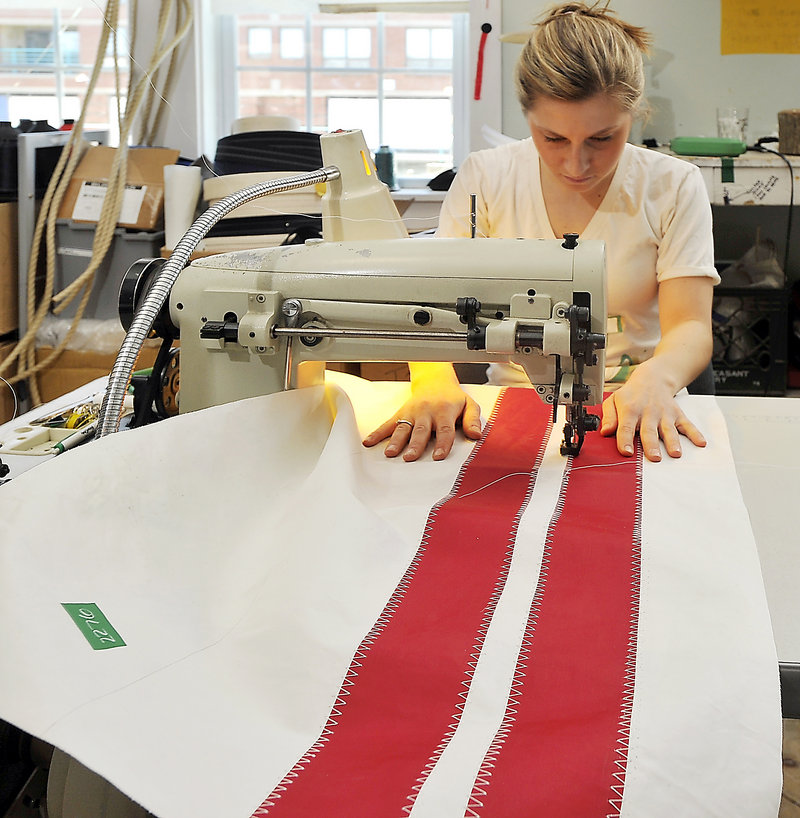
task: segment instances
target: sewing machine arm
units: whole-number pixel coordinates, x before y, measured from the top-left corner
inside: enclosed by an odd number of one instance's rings
[[[168,323],[179,329],[181,345],[180,412],[189,411],[220,403],[321,382],[325,362],[392,361],[513,362],[522,366],[541,399],[553,406],[554,421],[558,405],[566,405],[564,454],[578,454],[586,432],[597,428],[598,420],[584,408],[602,401],[605,316],[604,248],[601,242],[581,242],[572,248],[555,241],[488,239],[401,239],[364,242],[310,242],[305,245],[228,254],[196,261],[180,274],[170,296]]]

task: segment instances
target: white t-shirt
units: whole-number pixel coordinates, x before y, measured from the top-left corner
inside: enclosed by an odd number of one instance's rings
[[[606,196],[580,237],[605,240],[606,246],[609,321],[606,354],[606,382],[612,385],[627,380],[633,366],[651,357],[660,338],[657,297],[658,283],[671,278],[701,276],[720,282],[714,264],[711,211],[707,192],[698,168],[689,162],[654,151],[626,144]],[[476,194],[476,236],[507,238],[555,238],[542,196],[539,157],[531,138],[471,154],[461,166],[443,203],[437,236],[466,237],[470,235],[470,194]],[[507,364],[493,364],[490,368],[490,383],[527,383],[523,369]]]

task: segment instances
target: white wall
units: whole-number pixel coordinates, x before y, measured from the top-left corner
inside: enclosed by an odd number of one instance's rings
[[[675,135],[716,136],[716,106],[721,105],[749,106],[750,112],[749,141],[777,133],[777,111],[800,106],[800,55],[720,55],[720,0],[612,0],[612,6],[623,19],[646,28],[654,35],[654,51],[647,64],[647,93],[653,112],[640,135],[666,142]],[[521,49],[519,45],[503,44],[503,132],[519,138],[529,135],[513,92],[513,66]],[[552,3],[539,0],[503,0],[503,33],[527,29]]]
[[[183,156],[193,159],[210,148],[204,144],[204,132],[212,127],[215,101],[212,96],[214,83],[206,83],[209,66],[202,60],[202,55],[209,52],[208,41],[211,33],[203,29],[201,9],[209,0],[193,0],[194,23],[180,47],[180,53],[173,85],[168,101],[168,110],[163,117],[157,143],[180,151]],[[159,14],[160,0],[138,0],[138,31],[134,57],[140,65],[147,66],[152,55],[154,39],[146,34],[154,28]]]

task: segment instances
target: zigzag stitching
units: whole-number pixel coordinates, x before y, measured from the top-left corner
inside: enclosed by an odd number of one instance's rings
[[[452,739],[459,725],[487,633],[509,575],[519,524],[532,496],[545,450],[552,431],[552,421],[549,421],[534,462],[525,496],[513,519],[509,534],[506,553],[495,585],[478,628],[464,679],[461,684],[464,689],[459,695],[463,702],[456,703],[456,712],[452,715],[453,720],[418,777],[407,798],[409,802],[402,810],[406,815],[410,815],[420,791]],[[495,421],[496,411],[492,415],[491,422]],[[498,400],[496,408],[501,404]]]
[[[641,599],[642,521],[641,517],[643,490],[642,485],[642,473],[643,463],[641,445],[637,449],[636,476],[636,511],[632,535],[631,566],[631,604],[628,642],[623,689],[624,693],[620,709],[617,745],[615,753],[618,757],[613,764],[619,769],[611,775],[619,783],[610,785],[611,792],[616,796],[608,799],[612,811],[605,818],[620,818],[622,805],[631,733],[631,724],[635,685],[636,659],[638,643],[638,625]]]
[[[562,480],[556,505],[545,536],[541,569],[532,601],[503,719],[485,755],[473,785],[465,812],[465,818],[479,818],[479,810],[484,806],[480,798],[486,796],[495,763],[513,726],[519,703],[523,693],[523,688],[529,656],[533,645],[544,593],[549,574],[550,560],[555,528],[563,512],[566,499],[566,493],[573,465],[573,457],[570,455]]]
[[[252,814],[251,818],[263,818],[275,804],[291,783],[299,777],[300,772],[317,756],[333,734],[333,729],[338,723],[333,716],[341,716],[343,712],[336,707],[344,707],[349,693],[345,688],[354,686],[358,674],[355,668],[362,665],[355,659],[365,659],[368,651],[389,623],[405,596],[429,543],[433,526],[439,511],[448,501],[457,495],[467,468],[473,462],[495,422],[505,394],[503,389],[486,424],[483,435],[476,443],[462,465],[448,494],[434,504],[429,512],[418,549],[376,621],[356,650],[344,678],[330,714],[317,740],[312,744],[256,810]]]

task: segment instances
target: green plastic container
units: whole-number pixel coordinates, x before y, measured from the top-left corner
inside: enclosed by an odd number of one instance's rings
[[[731,138],[699,137],[676,137],[671,140],[670,148],[675,154],[695,156],[717,156],[722,157],[739,156],[747,150],[746,142]]]

